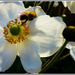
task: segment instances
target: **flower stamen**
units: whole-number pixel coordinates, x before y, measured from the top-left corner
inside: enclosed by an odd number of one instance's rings
[[[13,44],[16,44],[18,41],[18,43],[22,42],[26,39],[28,39],[29,29],[30,28],[26,26],[26,23],[25,23],[21,26],[22,23],[19,21],[18,23],[18,19],[15,19],[15,21],[11,20],[10,22],[9,20],[9,24],[8,22],[6,26],[8,26],[3,28],[4,30],[3,35],[4,33],[5,41],[6,39],[9,43]],[[20,30],[21,31],[18,30],[19,28]],[[14,34],[15,34],[15,35],[14,36]]]

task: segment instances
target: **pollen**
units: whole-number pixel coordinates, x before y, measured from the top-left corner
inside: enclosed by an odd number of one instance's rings
[[[12,20],[11,21],[9,21],[9,23],[7,23],[6,27],[3,27],[4,31],[3,34],[4,34],[5,40],[7,40],[9,43],[11,43],[11,44],[16,44],[17,43],[23,42],[24,40],[28,39],[28,35],[29,35],[29,27],[28,26],[26,26],[26,23],[24,23],[23,25],[21,25],[22,24],[22,22],[18,21],[18,19],[15,19],[15,21]],[[14,34],[17,34],[17,35],[14,35]],[[20,29],[18,30],[18,29]],[[19,31],[20,30],[20,31]],[[12,31],[12,32],[11,31]]]

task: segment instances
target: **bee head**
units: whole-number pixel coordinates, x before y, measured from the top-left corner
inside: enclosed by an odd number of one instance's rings
[[[19,17],[20,20],[28,20],[28,16],[27,12],[22,12]]]

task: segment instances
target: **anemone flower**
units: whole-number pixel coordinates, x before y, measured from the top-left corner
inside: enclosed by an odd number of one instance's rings
[[[71,12],[71,13],[75,13],[75,1],[71,1],[69,5],[68,6],[68,7]]]
[[[62,1],[64,6],[67,7],[69,8],[67,9],[69,9],[71,13],[75,13],[75,1]]]
[[[57,1],[55,1],[53,5],[55,7],[59,5],[59,2]]]
[[[62,44],[64,40],[63,40],[62,36],[62,32],[65,27],[65,24],[63,23],[61,18],[59,17],[52,18],[44,13],[41,8],[42,7],[37,6],[32,8],[25,9],[22,3],[23,2],[11,2],[13,3],[7,2],[9,3],[5,2],[1,2],[0,5],[0,71],[4,71],[8,69],[12,65],[15,60],[17,55],[19,56],[23,67],[26,71],[32,73],[36,73],[40,72],[42,63],[40,59],[40,57],[47,57],[52,55],[56,52],[57,52],[60,47]],[[36,12],[37,17],[30,21],[32,22],[28,23],[27,22],[22,25],[20,24],[22,24],[20,20],[18,19],[19,15],[18,16],[19,12],[20,11],[27,11],[31,10]]]
[[[68,6],[70,2],[66,1],[62,1],[62,2],[65,8],[66,7]]]

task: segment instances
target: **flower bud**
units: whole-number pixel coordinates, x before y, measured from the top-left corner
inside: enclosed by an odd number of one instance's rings
[[[64,29],[62,34],[65,39],[69,41],[74,41],[75,43],[75,26],[69,26]]]

